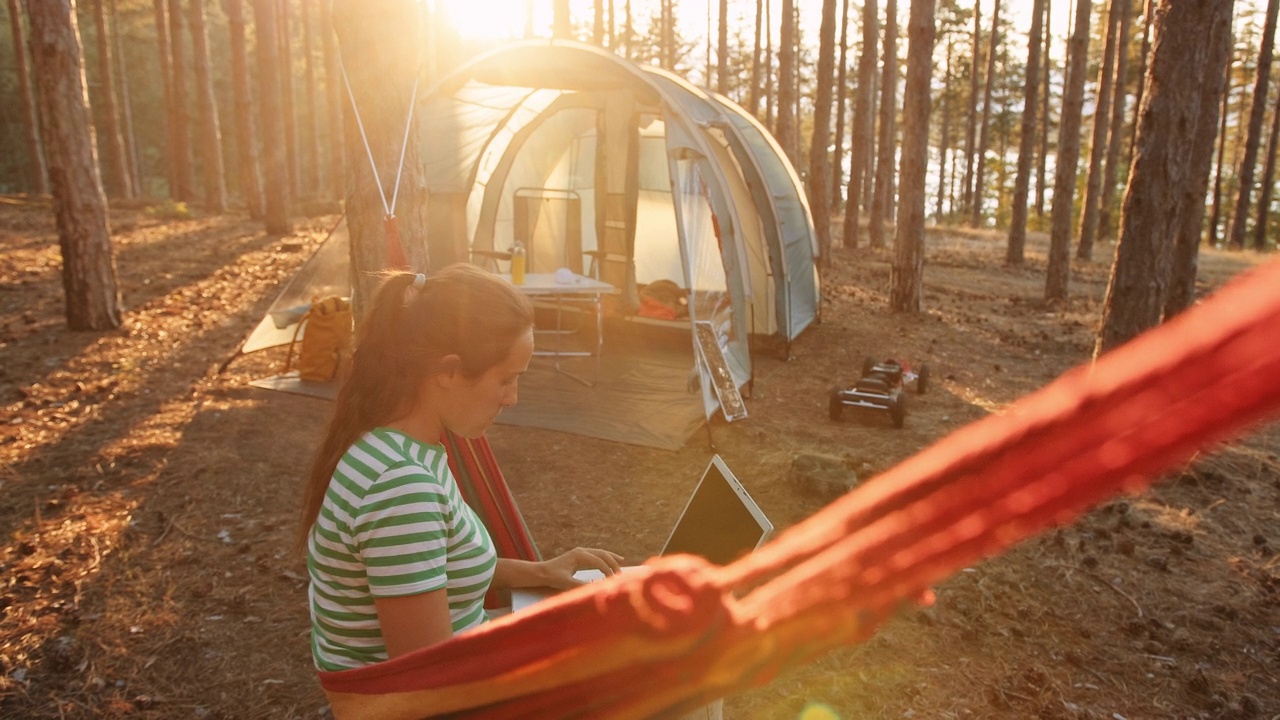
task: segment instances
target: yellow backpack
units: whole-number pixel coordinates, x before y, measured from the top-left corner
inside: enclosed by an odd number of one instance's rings
[[[350,303],[345,297],[328,296],[314,301],[295,329],[284,371],[289,371],[298,334],[305,326],[296,365],[301,380],[314,382],[327,382],[336,376],[342,358],[346,355],[352,335],[353,321]]]

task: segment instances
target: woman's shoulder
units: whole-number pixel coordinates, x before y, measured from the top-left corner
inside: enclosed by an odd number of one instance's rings
[[[412,477],[420,481],[441,483],[448,473],[447,458],[443,447],[422,443],[398,431],[388,428],[376,428],[363,434],[347,451],[340,466],[372,482],[387,478]]]

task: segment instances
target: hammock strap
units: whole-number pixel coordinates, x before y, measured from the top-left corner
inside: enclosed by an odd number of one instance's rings
[[[388,200],[369,141],[347,72],[341,51],[339,48],[336,54],[343,79],[369,163],[384,210],[384,226],[387,249],[388,266],[394,268],[408,268],[409,264],[400,240],[395,209],[403,173],[404,162],[416,103],[416,97],[422,73],[416,73],[409,104],[396,173],[393,184],[392,198]]]

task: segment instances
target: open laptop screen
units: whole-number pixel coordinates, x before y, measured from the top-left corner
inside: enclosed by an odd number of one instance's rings
[[[752,551],[767,539],[774,527],[720,458],[715,456],[694,491],[660,554],[665,555],[684,553],[699,555],[716,564],[725,565]]]

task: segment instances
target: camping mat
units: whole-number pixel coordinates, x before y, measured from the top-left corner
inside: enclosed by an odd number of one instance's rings
[[[266,389],[307,396],[331,401],[336,398],[338,388],[336,382],[320,383],[301,380],[294,371],[290,373],[270,376],[251,381],[250,386]]]
[[[519,380],[519,405],[504,410],[497,420],[502,424],[550,429],[625,443],[673,450],[681,448],[706,420],[699,386],[695,381],[690,394],[690,378],[694,371],[691,345],[671,347],[665,344],[653,344],[647,347],[633,343],[624,349],[610,343],[608,333],[597,374],[594,358],[560,358],[561,369],[595,383],[590,387],[555,369],[554,357],[534,357],[527,373]]]

